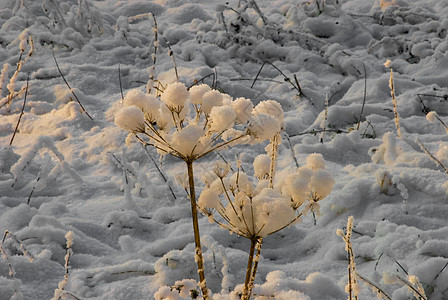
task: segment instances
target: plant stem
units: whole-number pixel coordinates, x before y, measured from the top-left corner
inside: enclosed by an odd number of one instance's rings
[[[256,238],[252,238],[251,241],[251,246],[249,254],[248,262],[247,267],[245,282],[243,294],[241,299],[244,300],[248,300],[249,298],[249,285],[251,277],[254,258],[255,247],[257,243],[258,239]]]
[[[29,73],[28,75],[26,85],[26,87],[24,99],[20,115],[17,123],[12,137],[9,144],[11,146],[18,130],[19,125],[22,117],[24,113],[25,105],[26,103],[29,86]]]
[[[204,273],[204,268],[202,252],[199,229],[198,220],[196,199],[195,194],[195,190],[193,168],[193,161],[186,161],[188,173],[189,180],[190,196],[192,215],[193,226],[195,243],[195,260],[197,261],[198,271],[200,282],[200,287],[202,291],[203,297],[206,300],[208,299],[208,292],[206,284],[206,281]]]
[[[250,280],[249,285],[248,299],[250,299],[254,283],[257,270],[260,258],[261,252],[262,240],[263,242],[262,238],[259,238],[257,241],[256,246],[256,250],[257,252],[255,257],[254,262],[253,268]]]

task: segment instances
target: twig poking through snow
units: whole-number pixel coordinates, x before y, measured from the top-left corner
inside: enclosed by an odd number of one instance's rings
[[[362,117],[365,105],[366,100],[367,82],[367,77],[366,68],[364,62],[362,62],[364,73],[364,87],[363,100],[361,110],[358,119],[357,130],[359,130]]]
[[[393,70],[391,66],[391,61],[389,59],[385,64],[384,63],[385,67],[390,68],[390,78],[389,83],[390,91],[392,99],[394,116],[394,119],[397,131],[398,138],[402,138],[402,134],[400,126],[400,119],[397,106],[397,101],[395,95],[395,89],[393,75]]]
[[[176,81],[179,81],[179,78],[177,66],[175,58],[174,53],[172,50],[170,42],[164,37],[163,38],[167,44],[168,48],[169,48],[168,53],[173,63],[175,73],[176,77]]]
[[[429,151],[421,141],[417,138],[416,137],[416,141],[420,147],[428,157],[432,159],[435,163],[442,167],[446,174],[448,174],[448,168],[439,160],[432,154]]]
[[[294,84],[289,77],[286,76],[280,69],[270,62],[268,61],[264,61],[252,83],[251,88],[254,86],[256,81],[257,81],[260,74],[264,66],[267,64],[271,65],[274,68],[284,77],[284,80],[292,85],[293,89],[297,90],[298,94],[299,95],[303,95],[303,94],[299,85],[298,86],[298,81],[296,77],[295,80],[297,84],[297,85]]]
[[[58,300],[67,296],[71,297],[71,298],[76,300],[80,300],[78,297],[71,293],[65,290],[65,288],[68,282],[69,277],[70,261],[71,257],[73,253],[72,247],[73,243],[73,233],[74,232],[70,231],[65,235],[67,242],[67,250],[65,258],[65,266],[64,264],[65,270],[64,278],[60,283],[59,281],[58,287],[54,292],[54,297],[50,300]]]
[[[19,125],[22,117],[23,116],[26,103],[27,96],[29,88],[29,75],[28,73],[26,87],[23,104],[22,107],[21,112],[19,116],[19,118],[16,125],[14,132],[10,141],[9,145],[12,145],[13,141],[18,130]]]
[[[57,68],[63,80],[78,103],[83,111],[92,121],[93,119],[86,110],[80,101],[67,81],[60,68],[56,59],[54,52],[53,53],[53,57]]]
[[[118,67],[118,71],[119,83],[120,90],[122,101],[124,101],[124,97],[122,85],[121,72],[121,68],[119,63]]]
[[[147,148],[148,145],[144,145],[145,151],[147,155],[153,163],[159,173],[164,181],[167,185],[175,201],[177,198],[174,192],[167,179],[159,167],[157,163],[154,159],[150,154]]]

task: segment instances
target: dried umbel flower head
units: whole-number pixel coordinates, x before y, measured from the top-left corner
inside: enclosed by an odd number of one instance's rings
[[[255,160],[254,165],[260,164],[264,166],[255,167],[255,171],[261,173],[255,178],[249,177],[246,173],[239,171],[232,174],[229,179],[223,175],[229,172],[223,163],[217,172],[218,178],[208,187],[204,189],[204,199],[197,204],[208,216],[230,231],[247,238],[252,239],[269,235],[298,221],[301,215],[309,211],[316,212],[319,207],[317,202],[328,196],[334,184],[334,180],[330,172],[325,169],[325,162],[321,154],[310,154],[304,166],[299,168],[296,173],[288,175],[280,187],[270,187],[267,180],[263,178],[269,168],[270,162],[270,155],[259,155]],[[253,183],[258,181],[256,189]]]
[[[310,206],[309,208],[313,211],[318,211],[319,206],[316,203],[329,195],[335,183],[335,181],[331,173],[325,170],[325,162],[321,154],[314,153],[309,155],[304,166],[298,168],[297,173],[288,176],[282,189],[282,191],[290,196],[294,207],[301,207],[307,200]]]
[[[219,162],[215,164],[214,172],[218,177],[219,178],[223,178],[228,174],[230,170],[230,165],[227,163],[223,162]]]
[[[183,83],[177,82],[175,82],[168,85],[160,97],[162,101],[163,102],[169,107],[171,107],[175,109],[180,109],[185,106],[186,102],[189,97],[189,93],[186,87]]]
[[[124,98],[123,107],[116,115],[115,122],[118,126],[136,135],[142,143],[153,145],[161,155],[170,154],[186,161],[193,161],[215,150],[243,143],[257,143],[272,138],[281,131],[283,119],[283,112],[279,103],[273,100],[263,101],[254,108],[250,99],[240,98],[234,100],[229,96],[202,84],[188,90],[183,83],[176,82],[167,85],[160,97],[143,93],[137,89],[130,90]],[[195,108],[190,110],[190,106]]]
[[[262,187],[255,189],[249,180],[243,175],[234,177],[231,183],[225,178],[229,170],[229,165],[223,165],[216,168],[215,173],[218,178],[212,182],[211,176],[206,176],[207,184],[197,204],[194,183],[193,162],[214,151],[224,149],[238,144],[262,142],[267,139],[272,139],[282,130],[283,114],[280,104],[272,100],[257,106],[258,110],[254,112],[252,103],[249,99],[240,98],[234,101],[230,96],[209,88],[205,85],[198,85],[188,90],[183,83],[177,82],[166,85],[160,97],[144,94],[136,89],[128,92],[123,102],[123,107],[115,116],[115,122],[118,126],[134,135],[142,144],[155,147],[160,155],[169,154],[182,160],[186,163],[188,177],[181,181],[185,189],[189,188],[189,196],[191,204],[196,251],[196,259],[203,297],[207,299],[207,289],[205,280],[201,247],[197,214],[197,207],[198,203],[203,206],[203,211],[213,219],[213,210],[224,214],[227,210],[221,203],[220,197],[232,190],[238,195],[237,202],[240,210],[247,210],[247,203],[251,203],[250,199],[254,199],[259,195],[256,201],[262,203],[267,202],[269,197],[261,197],[262,193],[257,193]],[[266,224],[260,226],[258,234],[268,234],[272,223],[266,221],[271,213],[268,205],[263,205],[264,216]],[[288,199],[277,193],[276,199]],[[273,191],[264,191],[268,194]],[[240,233],[239,228],[234,230]],[[242,217],[236,213],[237,218]]]
[[[141,109],[134,105],[128,106],[123,108],[116,114],[115,119],[115,124],[119,127],[123,129],[132,133],[141,133],[145,131],[145,120],[144,115]]]

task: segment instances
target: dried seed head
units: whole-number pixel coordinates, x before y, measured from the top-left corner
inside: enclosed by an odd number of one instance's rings
[[[223,178],[228,174],[230,170],[230,166],[228,163],[222,162],[217,162],[215,166],[214,171],[217,176],[222,179]]]

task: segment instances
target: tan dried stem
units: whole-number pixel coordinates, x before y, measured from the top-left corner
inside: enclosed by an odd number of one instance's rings
[[[397,134],[399,138],[402,138],[402,134],[400,126],[400,119],[397,106],[397,101],[395,95],[395,89],[393,75],[393,70],[394,69],[390,68],[390,76],[389,85],[391,92],[393,106],[394,118],[395,123],[397,130]]]
[[[204,264],[201,245],[199,227],[198,223],[197,206],[196,201],[194,180],[193,165],[193,161],[186,161],[187,167],[189,184],[190,194],[190,199],[192,214],[192,220],[194,233],[195,245],[195,259],[197,263],[198,271],[200,282],[200,287],[202,291],[203,297],[204,299],[208,299],[208,290],[206,285],[206,281],[204,271]]]

